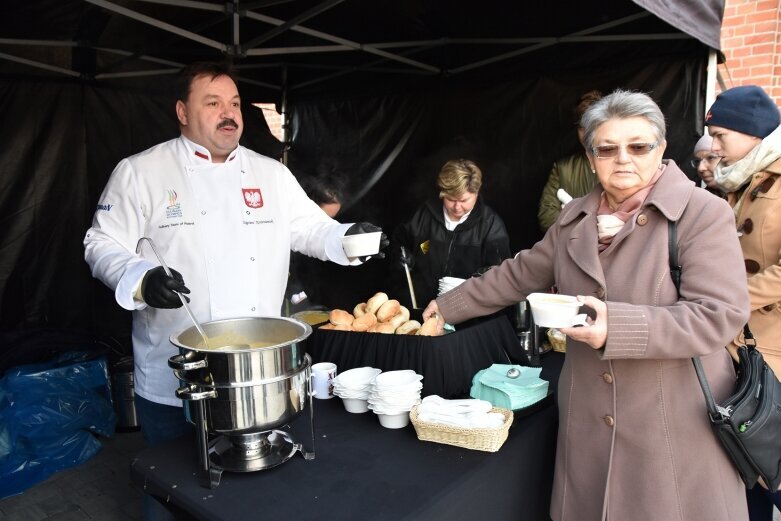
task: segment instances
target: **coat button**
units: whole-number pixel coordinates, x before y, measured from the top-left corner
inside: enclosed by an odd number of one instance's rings
[[[606,292],[604,288],[599,286],[595,292],[595,296],[599,299],[602,300],[605,298]]]
[[[603,372],[602,378],[606,384],[611,384],[613,383],[613,378],[611,374],[606,372],[604,374]]]
[[[603,418],[606,425],[612,427],[614,426],[615,422],[614,418],[610,415],[607,415]]]
[[[746,272],[750,274],[755,274],[759,272],[761,268],[760,264],[756,261],[751,259],[745,259],[745,264]]]
[[[741,233],[746,234],[750,234],[753,230],[753,221],[749,218],[748,217],[738,229],[738,232]]]
[[[640,214],[636,219],[636,223],[641,226],[642,226],[646,225],[648,221],[648,217],[644,214]]]

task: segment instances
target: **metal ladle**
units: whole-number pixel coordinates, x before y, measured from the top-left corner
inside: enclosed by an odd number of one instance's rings
[[[208,338],[205,331],[196,319],[191,310],[185,297],[181,293],[176,292],[180,299],[189,317],[202,337],[206,348],[210,349]],[[141,237],[137,243],[136,252],[137,254],[141,252],[142,241],[147,241],[152,249],[165,272],[169,277],[173,277],[172,273],[157,249],[152,239],[145,237]]]

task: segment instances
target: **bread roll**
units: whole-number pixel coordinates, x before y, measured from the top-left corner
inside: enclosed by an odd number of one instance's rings
[[[367,331],[369,332],[387,334],[393,334],[395,330],[390,323],[384,323],[378,322]]]
[[[374,314],[367,313],[357,318],[352,322],[352,330],[359,331],[366,331],[377,323],[377,319]]]
[[[379,292],[366,301],[366,312],[369,313],[376,314],[381,305],[388,301],[388,294],[381,292]]]
[[[331,323],[329,322],[319,327],[319,329],[327,329],[332,330],[336,327]]]
[[[395,330],[405,322],[409,320],[409,313],[408,309],[403,306],[400,306],[400,311],[393,317],[387,322],[393,325]]]
[[[395,300],[389,300],[382,304],[376,313],[377,318],[379,322],[386,322],[396,315],[400,310],[400,305],[399,301],[394,299]]]
[[[329,312],[329,319],[332,324],[337,325],[351,325],[354,319],[353,315],[352,315],[346,311],[339,309],[335,309]]]
[[[352,325],[348,324],[341,324],[339,325],[335,325],[333,329],[335,330],[342,331],[353,331]]]
[[[396,334],[413,334],[418,331],[421,325],[418,321],[414,320],[409,320],[398,327],[395,331]]]
[[[436,336],[438,333],[438,321],[437,317],[433,316],[428,319],[424,321],[423,325],[421,326],[419,330],[416,334],[422,336]]]
[[[366,314],[366,303],[360,303],[355,306],[353,310],[353,314],[355,318],[358,318]]]

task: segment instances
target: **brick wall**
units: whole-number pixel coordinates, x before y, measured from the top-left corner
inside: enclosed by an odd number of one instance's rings
[[[719,70],[727,87],[753,84],[762,87],[781,106],[781,0],[726,0],[721,35],[722,50],[726,58],[726,63],[719,66]]]
[[[278,140],[282,141],[282,116],[276,111],[275,104],[271,103],[257,103],[252,104],[262,110],[267,123],[271,132]]]

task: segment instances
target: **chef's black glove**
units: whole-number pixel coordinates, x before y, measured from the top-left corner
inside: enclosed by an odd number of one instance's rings
[[[413,268],[415,263],[412,251],[404,246],[400,247],[399,261],[401,262],[402,266],[406,266],[411,269]]]
[[[366,233],[382,232],[381,228],[370,223],[363,222],[354,224],[346,231],[345,235],[354,235]],[[360,258],[363,263],[374,257],[382,259],[386,257],[382,250],[390,244],[386,234],[384,232],[381,234],[379,250],[377,254]]]
[[[182,303],[177,293],[190,293],[190,290],[185,286],[182,275],[175,270],[171,269],[173,277],[169,277],[161,265],[150,270],[145,274],[141,284],[141,292],[145,303],[151,307],[158,308],[172,309],[181,307]]]

